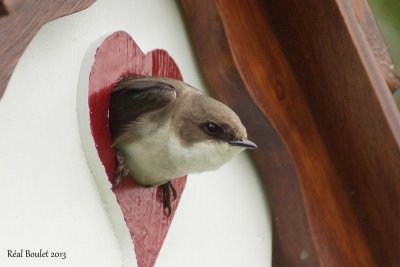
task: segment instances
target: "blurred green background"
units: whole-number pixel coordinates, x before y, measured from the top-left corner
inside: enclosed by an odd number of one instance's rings
[[[368,0],[370,6],[380,28],[384,36],[385,41],[388,46],[398,71],[400,70],[400,0]],[[394,95],[398,106],[400,109],[400,89]]]

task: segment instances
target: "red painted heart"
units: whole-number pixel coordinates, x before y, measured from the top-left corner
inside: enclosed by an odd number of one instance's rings
[[[107,38],[97,50],[94,63],[91,70],[89,84],[89,96],[90,126],[98,154],[107,174],[110,183],[114,182],[117,163],[115,151],[110,146],[111,139],[108,124],[108,115],[109,97],[116,82],[122,77],[128,74],[168,77],[183,80],[176,64],[165,50],[153,50],[145,55],[126,32],[116,32]],[[167,217],[159,190],[155,188],[145,188],[136,184],[128,177],[124,177],[119,185],[113,190],[120,206],[132,238],[139,267],[146,267],[154,265],[171,223],[186,182],[186,177],[175,179],[173,184],[178,193],[178,197],[172,204],[172,215]]]

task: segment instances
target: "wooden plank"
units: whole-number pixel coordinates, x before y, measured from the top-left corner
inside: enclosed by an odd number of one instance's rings
[[[274,21],[274,29],[302,88],[308,100],[308,104],[331,157],[358,221],[378,266],[398,266],[398,253],[400,249],[400,182],[400,152],[399,148],[400,126],[399,113],[379,69],[379,65],[370,44],[373,39],[367,39],[350,1],[307,2],[299,6],[296,1],[270,1],[267,8],[270,21]],[[296,11],[289,12],[287,8],[297,5]],[[286,28],[295,25],[289,34]],[[372,24],[373,19],[368,19]]]
[[[215,97],[228,104],[240,116],[248,131],[249,135],[258,145],[260,149],[254,150],[253,153],[262,177],[271,207],[274,231],[273,246],[273,261],[277,263],[273,266],[310,266],[315,266],[318,260],[315,256],[305,211],[296,173],[295,168],[287,151],[269,122],[256,106],[249,96],[237,70],[231,54],[222,23],[213,0],[198,1],[187,0],[181,1],[194,42],[195,48],[199,56],[199,62],[210,87]],[[309,260],[305,261],[299,257],[303,253]]]
[[[38,0],[34,1],[22,0],[16,1],[2,1],[3,7],[3,11],[7,10],[8,16],[0,16],[0,98],[2,97],[12,73],[23,52],[37,31],[47,22],[66,15],[77,12],[90,6],[96,0]]]
[[[354,11],[356,22],[361,26],[363,34],[364,34],[374,55],[386,82],[390,90],[394,92],[400,89],[400,77],[396,69],[389,51],[382,34],[375,20],[366,0],[349,0],[349,2],[352,6],[352,10]],[[349,13],[348,15],[353,15]]]
[[[367,39],[356,19],[350,2],[332,0],[299,2],[294,0],[266,1],[253,0],[247,1],[209,0],[204,6],[189,0],[182,0],[184,10],[205,75],[210,85],[225,99],[237,98],[236,109],[246,109],[250,102],[242,101],[243,95],[250,94],[265,118],[273,125],[286,147],[296,169],[297,178],[290,181],[293,195],[289,192],[285,197],[298,199],[296,193],[300,191],[301,196],[298,205],[302,205],[305,213],[297,213],[301,228],[308,235],[303,241],[298,232],[286,240],[277,229],[281,227],[289,231],[293,225],[282,225],[280,221],[274,220],[275,235],[279,241],[274,243],[274,266],[396,266],[400,242],[399,216],[400,184],[399,115]],[[265,169],[265,157],[255,154],[268,191],[273,218],[282,207],[289,213],[290,208],[273,197],[281,188],[268,180],[277,178],[278,173],[266,174]],[[299,241],[313,248],[315,254],[306,250],[300,256],[291,243]],[[234,84],[243,91],[221,89],[219,80]],[[261,148],[265,154],[276,153],[262,144]],[[253,125],[247,128],[258,128],[257,123],[249,122]],[[258,118],[259,125],[265,125],[264,121]],[[230,76],[225,73],[237,73]]]

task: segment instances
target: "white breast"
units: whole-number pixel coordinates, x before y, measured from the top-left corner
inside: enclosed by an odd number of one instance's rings
[[[123,144],[118,147],[125,155],[128,166],[134,179],[139,183],[145,185],[158,185],[177,177],[183,176],[190,173],[196,173],[216,169],[228,161],[235,155],[244,149],[224,142],[210,141],[206,141],[189,146],[184,146],[170,128],[170,123],[166,123],[165,126],[149,132],[144,135],[144,137],[137,141]]]

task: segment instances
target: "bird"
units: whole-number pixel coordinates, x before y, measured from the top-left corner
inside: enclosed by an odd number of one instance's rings
[[[122,177],[129,175],[138,184],[148,187],[162,186],[163,190],[164,203],[170,215],[171,211],[170,195],[172,191],[174,201],[178,195],[170,180],[192,173],[198,173],[217,169],[243,150],[257,148],[256,144],[248,139],[246,129],[235,112],[224,104],[206,95],[199,90],[184,82],[176,79],[150,76],[146,77],[128,75],[117,82],[111,94],[109,104],[109,126],[111,138],[111,146],[116,150],[118,166],[113,187],[118,185]]]

